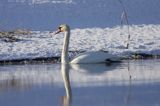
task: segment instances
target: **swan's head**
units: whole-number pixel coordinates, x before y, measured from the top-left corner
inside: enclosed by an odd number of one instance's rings
[[[61,32],[66,32],[70,30],[69,26],[66,24],[61,25],[59,26],[57,31],[54,33],[57,34]]]

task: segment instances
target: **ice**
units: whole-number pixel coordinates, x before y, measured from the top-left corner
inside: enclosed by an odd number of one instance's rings
[[[101,50],[108,51],[114,54],[121,55],[125,56],[126,55],[134,53],[144,53],[156,55],[160,55],[160,25],[133,25],[130,27],[130,31],[131,37],[130,42],[129,49],[126,49],[126,43],[128,34],[127,33],[127,25],[122,28],[119,26],[111,28],[87,28],[81,29],[77,28],[71,30],[71,35],[69,49],[71,51],[96,51]],[[63,33],[56,35],[50,34],[49,31],[33,31],[34,33],[30,35],[23,36],[21,35],[17,35],[23,40],[16,42],[5,42],[0,40],[0,60],[25,59],[27,58],[31,59],[39,57],[49,57],[60,56],[63,42]]]

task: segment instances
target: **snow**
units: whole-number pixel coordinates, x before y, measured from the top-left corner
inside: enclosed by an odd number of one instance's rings
[[[104,28],[86,28],[82,29],[78,28],[74,29],[71,30],[71,35],[69,49],[71,51],[95,51],[102,50],[109,51],[110,53],[119,55],[123,56],[127,56],[133,53],[144,53],[149,54],[160,55],[160,25],[132,25],[130,28],[130,32],[131,36],[129,49],[126,49],[126,43],[128,35],[127,30],[128,32],[127,26],[122,27],[118,26],[111,28],[108,27]],[[49,57],[60,56],[63,42],[63,33],[56,35],[50,34],[49,31],[32,31],[33,34],[27,35],[15,35],[18,37],[23,40],[20,41],[11,43],[12,42],[5,42],[1,40],[0,41],[0,60],[24,59],[28,58],[29,59],[33,59],[39,57]]]

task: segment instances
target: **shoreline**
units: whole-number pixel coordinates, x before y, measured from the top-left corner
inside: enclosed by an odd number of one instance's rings
[[[0,65],[17,65],[17,64],[21,65],[28,64],[40,64],[51,63],[55,64],[56,63],[60,63],[60,55],[58,58],[58,56],[56,57],[42,57],[31,59],[26,59],[28,58],[24,59],[20,59],[6,60],[0,60]],[[126,59],[133,60],[141,60],[145,59],[143,60],[148,59],[160,59],[160,55],[156,55],[141,53],[136,53],[134,55],[133,53],[130,57],[122,59],[124,60],[128,60]]]

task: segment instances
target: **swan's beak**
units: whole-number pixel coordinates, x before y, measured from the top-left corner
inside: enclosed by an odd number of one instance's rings
[[[61,32],[61,30],[57,30],[54,34],[56,35],[57,34]]]
[[[55,35],[61,32],[62,32],[61,29],[61,27],[59,27],[57,31],[56,30]]]

